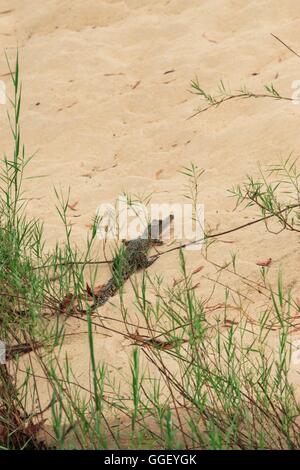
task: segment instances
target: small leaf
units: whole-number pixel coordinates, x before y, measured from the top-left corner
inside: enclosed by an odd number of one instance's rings
[[[266,267],[270,266],[271,262],[272,262],[272,258],[267,258],[269,259],[261,260],[257,261],[256,264],[257,265],[262,267]]]
[[[199,267],[194,269],[192,272],[192,274],[195,274],[203,270],[204,268],[204,266],[199,266]]]
[[[75,202],[71,204],[71,203],[68,204],[68,208],[74,211],[78,210],[76,208],[77,204],[78,206],[79,200],[75,201]]]
[[[139,80],[132,86],[132,90],[136,89],[139,85],[141,82],[141,80]]]

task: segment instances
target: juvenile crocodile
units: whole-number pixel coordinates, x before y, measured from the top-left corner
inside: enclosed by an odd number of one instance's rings
[[[114,296],[128,278],[138,270],[148,268],[156,259],[156,257],[148,259],[148,253],[151,248],[156,245],[159,246],[163,244],[162,240],[156,239],[139,237],[139,238],[132,240],[123,242],[123,245],[113,260],[112,269],[112,276],[106,284],[102,288],[91,308],[93,310],[103,305],[108,301],[110,297]]]
[[[92,311],[103,305],[108,301],[110,297],[113,297],[129,277],[137,271],[143,269],[147,268],[153,264],[157,257],[148,258],[148,253],[153,246],[160,246],[164,243],[161,239],[155,237],[161,237],[164,230],[171,222],[174,218],[173,213],[163,220],[161,219],[152,221],[145,230],[142,236],[133,240],[128,241],[124,241],[122,246],[114,258],[112,265],[112,276],[106,284],[102,287],[100,292],[96,297],[94,302],[90,308]]]

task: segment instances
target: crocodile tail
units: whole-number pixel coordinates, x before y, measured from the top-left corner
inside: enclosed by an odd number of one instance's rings
[[[109,299],[111,297],[115,295],[118,289],[115,282],[113,278],[111,278],[101,289],[101,290],[98,295],[95,302],[92,307],[92,309],[94,309],[105,304]]]
[[[114,296],[117,292],[118,291],[118,287],[114,279],[115,278],[111,278],[106,284],[104,287],[104,294],[108,295],[110,297]]]

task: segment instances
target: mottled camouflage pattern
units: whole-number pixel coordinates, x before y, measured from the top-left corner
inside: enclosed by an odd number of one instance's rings
[[[155,260],[155,258],[148,260],[148,253],[151,247],[157,245],[163,245],[162,241],[158,239],[144,238],[138,238],[136,239],[124,242],[125,249],[120,261],[119,257],[117,262],[115,257],[112,267],[113,276],[103,287],[91,308],[94,310],[98,307],[103,305],[108,301],[110,297],[114,296],[127,279],[135,272],[139,270],[148,268]]]

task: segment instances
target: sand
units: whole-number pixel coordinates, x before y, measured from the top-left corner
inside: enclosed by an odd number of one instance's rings
[[[245,84],[253,91],[262,92],[264,84],[272,83],[285,96],[291,96],[293,81],[299,79],[299,59],[272,37],[272,32],[300,51],[299,38],[300,13],[298,0],[261,0],[257,1],[231,0],[129,0],[123,1],[75,0],[13,0],[9,2],[0,0],[0,45],[13,59],[17,43],[19,47],[23,88],[22,134],[28,153],[38,152],[26,173],[29,177],[43,176],[25,182],[29,216],[39,217],[44,221],[47,246],[53,247],[57,240],[63,240],[63,229],[55,208],[54,186],[65,191],[71,186],[71,202],[79,201],[75,212],[69,211],[68,216],[73,225],[73,237],[78,246],[83,246],[89,230],[87,226],[101,202],[113,203],[122,191],[138,194],[152,194],[153,202],[184,202],[183,191],[185,180],[179,170],[192,162],[205,170],[200,184],[200,200],[205,206],[205,225],[215,231],[227,229],[253,220],[259,213],[254,210],[233,212],[234,202],[227,190],[245,180],[248,174],[258,174],[257,164],[265,165],[276,163],[293,152],[297,156],[300,142],[299,117],[300,107],[288,102],[262,99],[232,102],[188,120],[200,103],[199,98],[190,93],[190,81],[197,76],[201,85],[211,93],[215,91],[221,78],[233,91]],[[210,258],[221,265],[230,259],[230,253],[237,252],[240,272],[255,279],[260,275],[257,260],[271,258],[270,279],[275,281],[279,268],[283,270],[285,285],[299,290],[298,268],[299,264],[299,238],[295,233],[284,232],[277,236],[269,233],[260,225],[230,234],[210,250]],[[98,329],[95,344],[97,360],[108,361],[111,371],[119,370],[126,375],[131,348],[127,340],[113,333],[106,336]],[[69,331],[76,334],[67,340],[65,348],[81,384],[88,387],[90,378],[86,329],[81,320],[70,320]],[[197,253],[186,253],[190,269],[204,264],[204,269],[197,275],[199,296],[206,296],[211,284],[205,277],[214,277],[216,270]],[[150,274],[163,274],[168,284],[178,275],[178,251],[162,257],[149,270]],[[11,148],[5,106],[0,106],[1,138],[1,154]],[[4,54],[0,55],[0,78],[9,86]],[[107,304],[100,313],[118,318],[118,310]],[[125,299],[132,310],[133,293],[128,285]],[[256,319],[260,312],[249,303],[249,311]],[[224,289],[221,285],[216,300],[224,300]],[[108,269],[100,272],[100,282],[107,279]],[[253,302],[264,303],[251,292]]]

